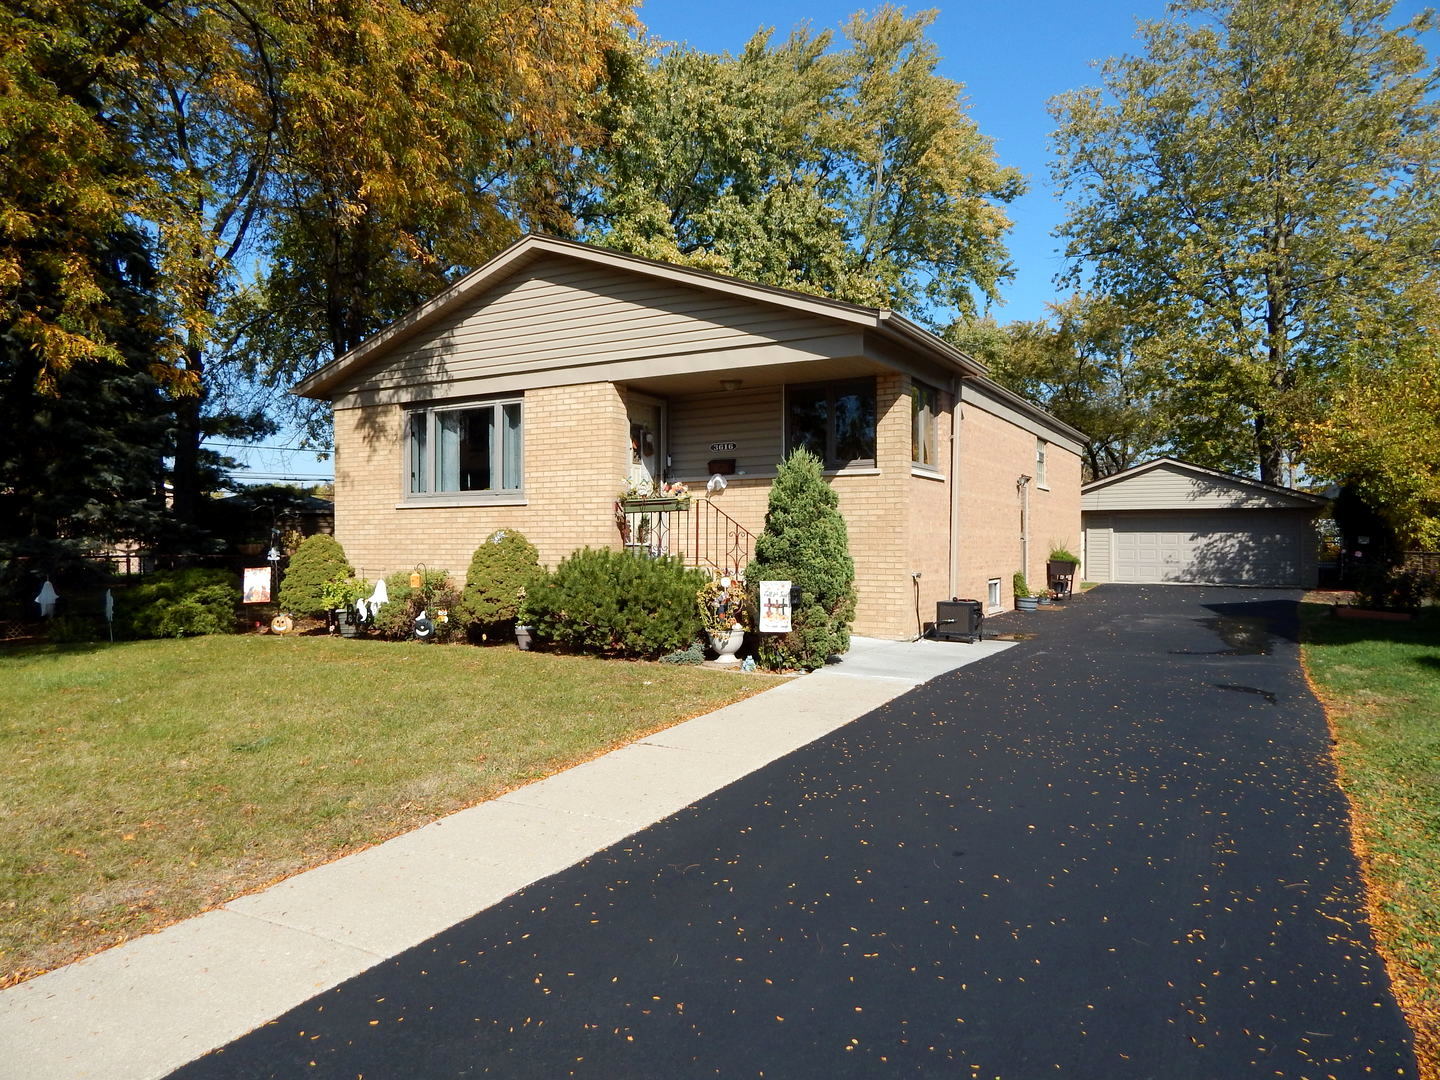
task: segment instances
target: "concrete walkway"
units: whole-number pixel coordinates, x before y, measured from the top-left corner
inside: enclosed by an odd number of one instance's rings
[[[0,992],[0,1078],[7,1080],[148,1080],[161,1076],[517,892],[660,820],[763,766],[835,730],[938,675],[998,653],[1010,643],[889,642],[857,638],[843,662],[641,740],[604,756],[168,928]]]

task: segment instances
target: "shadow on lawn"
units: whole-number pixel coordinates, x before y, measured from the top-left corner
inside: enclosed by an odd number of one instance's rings
[[[27,642],[0,642],[0,661],[11,659],[46,660],[57,660],[76,655],[91,654],[110,649],[120,648],[139,643],[134,641],[93,641],[70,643]]]
[[[1303,610],[1304,641],[1322,644],[1352,644],[1362,642],[1440,646],[1440,609],[1426,608],[1412,619],[1395,621],[1378,619],[1339,617],[1330,605],[1307,603],[1298,606]],[[1417,661],[1426,666],[1440,667],[1440,659],[1433,657],[1418,657]]]

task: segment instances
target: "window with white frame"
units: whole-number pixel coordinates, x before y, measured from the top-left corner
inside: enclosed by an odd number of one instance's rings
[[[414,410],[409,413],[406,450],[408,476],[407,495],[414,498],[430,496],[519,497],[523,484],[523,406],[519,398]]]
[[[912,461],[914,465],[930,469],[938,469],[937,456],[936,418],[938,409],[938,390],[915,380],[911,385],[912,413]]]
[[[1044,439],[1037,438],[1036,442],[1035,463],[1035,479],[1037,487],[1048,488],[1047,471],[1047,453],[1048,445]]]
[[[992,612],[1000,609],[1001,605],[1001,582],[999,578],[993,578],[988,580],[987,585],[987,610]]]

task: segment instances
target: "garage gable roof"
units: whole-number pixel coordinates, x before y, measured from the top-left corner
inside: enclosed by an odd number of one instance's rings
[[[1103,492],[1104,509],[1127,509],[1126,489],[1135,491],[1135,509],[1185,509],[1192,505],[1216,506],[1216,497],[1225,497],[1237,507],[1283,509],[1318,509],[1328,502],[1323,497],[1233,474],[1211,469],[1171,457],[1161,457],[1118,473],[1091,481],[1082,487],[1083,506],[1088,509],[1098,509]],[[1177,490],[1167,491],[1162,483],[1168,477],[1178,482]]]

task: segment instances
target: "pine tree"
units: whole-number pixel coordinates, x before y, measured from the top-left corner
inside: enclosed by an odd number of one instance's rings
[[[848,549],[848,531],[834,491],[824,482],[819,458],[799,448],[782,463],[771,491],[763,532],[756,540],[755,555],[745,574],[754,589],[760,580],[789,580],[799,593],[792,607],[792,630],[786,634],[764,634],[759,653],[762,663],[773,668],[792,667],[813,670],[824,665],[830,656],[845,653],[850,645],[850,625],[855,613],[854,565]]]

